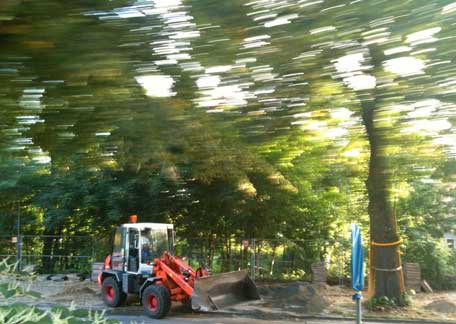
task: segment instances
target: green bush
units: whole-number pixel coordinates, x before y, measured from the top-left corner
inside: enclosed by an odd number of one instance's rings
[[[294,281],[298,280],[303,281],[310,281],[311,279],[311,274],[307,274],[303,269],[298,269],[290,272],[281,274],[281,278],[280,279],[288,281]]]
[[[386,296],[381,296],[379,297],[373,297],[367,301],[367,307],[369,310],[376,311],[380,311],[391,308],[396,307],[396,302],[394,298],[390,298]]]
[[[382,311],[390,309],[398,306],[399,304],[395,298],[390,298],[386,296],[380,296],[378,297],[373,297],[366,302],[366,305],[369,310],[374,311]],[[402,296],[402,300],[405,304],[402,306],[407,306],[411,304],[411,297],[407,294],[404,293]]]
[[[436,289],[452,289],[456,288],[456,284],[455,280],[448,280],[456,275],[456,252],[448,247],[442,239],[436,239],[421,232],[421,235],[409,240],[404,254],[403,261],[408,262],[416,262],[420,264],[422,275],[422,277],[428,281],[431,286]]]
[[[0,262],[0,278],[4,278],[6,282],[0,283],[0,298],[2,298],[3,305],[0,305],[0,323],[5,324],[40,323],[38,324],[81,324],[85,323],[102,324],[114,324],[119,322],[106,319],[103,311],[102,313],[87,311],[89,310],[76,309],[72,306],[68,307],[57,305],[53,306],[51,310],[45,311],[21,302],[16,302],[16,297],[21,297],[40,298],[41,294],[24,289],[16,282],[17,276],[21,276],[21,280],[28,279],[23,275],[19,275],[14,272],[15,268],[15,264],[9,264],[6,259]]]

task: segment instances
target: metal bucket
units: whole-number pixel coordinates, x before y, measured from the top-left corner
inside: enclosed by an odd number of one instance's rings
[[[193,310],[200,311],[210,311],[223,308],[251,300],[256,300],[260,299],[256,286],[253,281],[249,278],[247,271],[236,271],[234,272],[229,272],[196,279],[193,293],[191,297],[192,305]]]

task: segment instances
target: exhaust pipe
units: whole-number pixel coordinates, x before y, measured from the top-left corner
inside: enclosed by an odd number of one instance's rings
[[[204,277],[196,278],[193,293],[191,297],[192,305],[192,310],[205,312],[220,309],[247,301],[260,299],[255,283],[250,279],[246,270],[240,271],[230,272]]]

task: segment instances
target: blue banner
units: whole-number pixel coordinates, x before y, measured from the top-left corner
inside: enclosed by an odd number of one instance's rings
[[[351,266],[351,270],[352,288],[356,291],[362,291],[364,287],[364,268],[363,270],[364,262],[364,255],[362,239],[360,230],[358,225],[354,224],[351,224],[351,233],[352,247]]]

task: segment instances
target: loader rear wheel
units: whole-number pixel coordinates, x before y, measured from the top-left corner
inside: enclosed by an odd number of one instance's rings
[[[168,313],[170,309],[171,305],[171,299],[170,294],[167,288],[161,285],[151,285],[144,290],[142,298],[142,302],[146,315],[155,319],[159,319],[165,317]]]
[[[121,305],[125,302],[126,298],[126,294],[125,294],[121,291],[119,283],[112,277],[108,277],[103,281],[102,288],[102,296],[103,300],[107,306],[113,307],[117,307]]]

